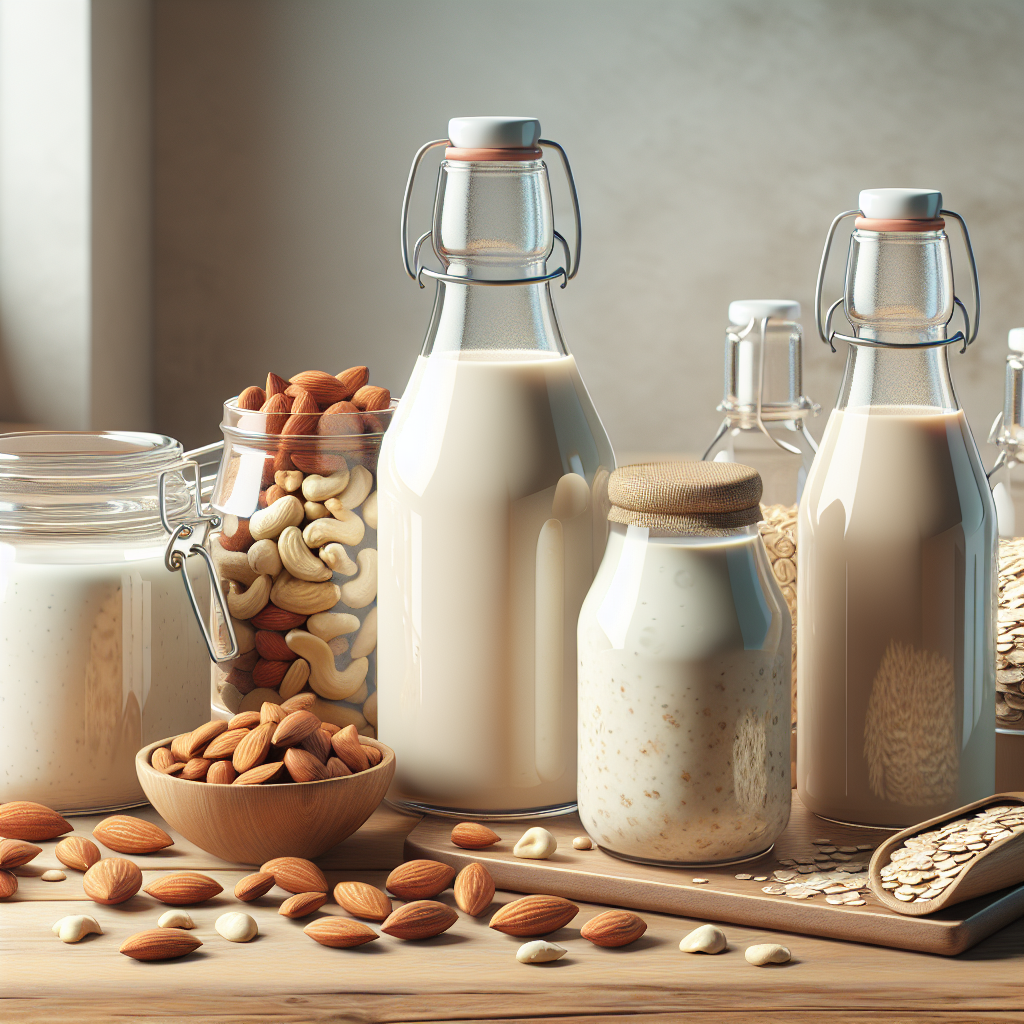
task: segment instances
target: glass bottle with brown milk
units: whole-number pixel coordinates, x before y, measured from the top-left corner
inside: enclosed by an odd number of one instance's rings
[[[412,169],[431,145],[445,145],[432,228],[405,264],[412,277],[433,276],[438,286],[426,341],[381,450],[378,466],[379,519],[378,662],[379,736],[396,750],[399,767],[390,797],[397,804],[468,817],[561,813],[576,801],[576,620],[607,541],[607,477],[614,465],[613,451],[559,328],[550,293],[551,281],[572,276],[578,263],[578,220],[575,264],[553,271],[547,269],[555,238],[547,169],[539,144],[540,127],[530,118],[454,118],[449,124],[449,139],[421,148]],[[441,274],[418,267],[419,246],[429,238],[445,269]]]
[[[996,511],[975,441],[957,400],[949,372],[947,345],[972,341],[977,332],[977,275],[973,333],[963,304],[955,297],[945,217],[959,220],[969,255],[967,231],[958,215],[942,209],[941,194],[933,190],[873,189],[860,192],[859,209],[837,217],[830,230],[818,279],[818,306],[831,238],[842,217],[857,216],[848,258],[845,293],[818,328],[823,340],[849,342],[845,377],[800,502],[798,562],[798,674],[798,788],[802,801],[817,815],[858,824],[903,828],[994,792],[995,604]],[[829,333],[830,316],[842,302],[854,336]],[[955,304],[964,313],[966,334],[948,335]]]

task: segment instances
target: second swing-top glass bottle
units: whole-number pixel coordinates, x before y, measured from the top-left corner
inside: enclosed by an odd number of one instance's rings
[[[576,622],[607,540],[607,478],[615,463],[610,444],[559,329],[549,286],[573,276],[579,255],[578,211],[575,260],[554,228],[548,172],[540,146],[556,150],[568,172],[562,148],[539,138],[540,124],[532,118],[453,118],[448,139],[423,146],[414,162],[402,221],[404,247],[409,196],[417,163],[431,146],[446,146],[437,187],[433,227],[404,258],[410,277],[432,276],[438,287],[425,343],[391,427],[385,436],[379,460],[379,721],[381,738],[395,748],[399,765],[390,799],[402,806],[473,817],[555,813],[574,807],[576,798]],[[444,272],[419,267],[419,249],[429,239]],[[547,263],[557,240],[565,247],[565,266],[550,272]]]

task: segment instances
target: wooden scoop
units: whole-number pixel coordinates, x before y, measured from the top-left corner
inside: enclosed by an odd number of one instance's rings
[[[902,902],[882,887],[881,868],[889,863],[892,851],[902,846],[908,838],[933,830],[949,822],[990,806],[1004,804],[1017,806],[1024,805],[1024,792],[1014,792],[994,795],[974,802],[894,834],[875,850],[869,866],[869,882],[871,890],[882,904],[903,915],[923,916],[952,905],[1024,882],[1024,829],[991,843],[970,865],[969,869],[939,895],[925,902]]]

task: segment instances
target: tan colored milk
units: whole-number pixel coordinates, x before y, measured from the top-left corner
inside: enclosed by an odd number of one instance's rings
[[[991,502],[982,500],[986,481],[962,412],[885,409],[833,411],[805,489],[799,512],[798,631],[798,785],[802,801],[818,815],[856,823],[904,827],[992,793],[994,784],[994,570],[990,562],[995,525]]]
[[[508,812],[573,805],[576,785],[576,621],[607,538],[605,491],[613,456],[572,357],[554,353],[470,352],[421,356],[384,442],[378,465],[379,511],[379,737],[397,751],[398,769],[391,798],[456,810]]]

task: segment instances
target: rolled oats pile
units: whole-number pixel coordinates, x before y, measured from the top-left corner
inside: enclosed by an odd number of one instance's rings
[[[1024,537],[1000,541],[998,577],[999,603],[996,654],[996,719],[999,726],[1012,725],[1024,721]]]
[[[762,507],[763,520],[758,526],[771,563],[774,575],[786,600],[792,619],[792,721],[796,723],[797,681],[797,592],[796,588],[797,574],[796,551],[798,506],[769,505]]]

